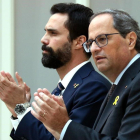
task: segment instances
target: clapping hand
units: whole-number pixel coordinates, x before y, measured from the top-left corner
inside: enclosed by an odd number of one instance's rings
[[[35,110],[35,111],[33,110],[31,111],[32,115],[42,122],[47,129],[53,134],[56,139],[59,139],[60,135],[61,132],[64,126],[69,119],[69,118],[66,107],[63,100],[62,96],[58,97],[60,96],[51,95],[47,89],[42,89],[44,90],[38,89],[38,92],[34,94],[36,96],[34,97],[35,101],[32,104]]]
[[[5,103],[7,107],[15,118],[17,116],[14,111],[14,109],[16,105],[17,104],[24,103],[28,101],[29,102],[31,98],[30,89],[26,84],[27,83],[24,83],[22,79],[16,71],[15,75],[18,82],[18,85],[9,73],[5,73],[3,70],[0,74],[0,98],[4,103],[5,101]]]

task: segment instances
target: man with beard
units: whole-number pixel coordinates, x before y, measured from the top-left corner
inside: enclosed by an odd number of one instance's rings
[[[95,122],[90,120],[94,117],[93,121],[97,117],[98,111],[103,100],[110,87],[110,83],[105,78],[95,71],[91,63],[88,61],[92,53],[86,53],[82,45],[88,37],[88,32],[89,20],[93,13],[91,9],[82,5],[70,3],[71,4],[60,3],[52,6],[51,11],[52,15],[49,20],[45,27],[45,34],[41,40],[43,44],[42,48],[43,52],[42,62],[45,67],[56,69],[59,75],[60,79],[58,85],[61,81],[61,85],[52,92],[52,94],[57,95],[59,90],[59,94],[63,95],[63,98],[70,118],[74,121],[82,124],[91,128]],[[29,89],[23,82],[19,75],[15,74],[20,85],[16,85],[14,81],[10,75],[3,72],[1,74],[0,90],[0,97],[6,104],[12,114],[12,119],[13,129],[11,133],[11,137],[15,140],[21,140],[25,139],[32,140],[54,140],[54,138],[50,132],[48,132],[49,128],[46,129],[43,124],[39,121],[30,113],[31,107],[29,107],[29,98],[25,97],[29,94]],[[35,93],[35,98],[38,98],[39,93],[42,92],[46,93],[46,89],[38,89],[38,93]],[[41,116],[45,117],[45,111]],[[92,109],[95,112],[90,113]],[[61,92],[60,89],[64,89]]]

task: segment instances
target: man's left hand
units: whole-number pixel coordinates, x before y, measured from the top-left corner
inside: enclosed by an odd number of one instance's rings
[[[54,135],[54,137],[58,139],[60,136],[60,134],[64,126],[69,119],[68,113],[64,103],[62,97],[60,97],[52,95],[47,96],[47,93],[40,92],[39,95],[40,96],[35,96],[35,101],[37,101],[32,103],[32,104],[36,111],[36,112],[33,110],[31,111],[32,115],[36,117],[37,119],[41,121],[48,130],[49,131]],[[47,90],[43,92],[48,92]]]

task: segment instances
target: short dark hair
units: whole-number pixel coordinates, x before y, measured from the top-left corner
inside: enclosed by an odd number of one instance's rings
[[[91,23],[92,19],[99,15],[104,14],[108,14],[112,15],[113,19],[113,27],[117,30],[118,30],[121,35],[121,36],[125,38],[127,34],[131,32],[132,31],[134,31],[136,33],[137,37],[135,48],[137,52],[140,52],[140,30],[138,24],[138,22],[133,19],[127,12],[120,10],[106,9],[106,10],[99,12],[95,14],[91,17],[90,21]]]
[[[85,35],[87,40],[88,38],[88,30],[90,17],[93,15],[93,11],[89,8],[83,5],[71,3],[59,3],[54,5],[53,5],[50,10],[51,14],[62,13],[62,14],[66,14],[68,15],[68,19],[65,23],[65,27],[69,30],[69,37],[70,41],[72,41],[81,35]],[[88,59],[91,55],[91,53],[86,53],[86,54],[88,57]]]

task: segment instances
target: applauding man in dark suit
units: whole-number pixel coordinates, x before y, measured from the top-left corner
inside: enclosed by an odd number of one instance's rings
[[[43,52],[42,62],[45,67],[56,69],[59,75],[61,84],[51,93],[57,95],[62,95],[70,118],[75,121],[89,127],[92,127],[97,116],[100,106],[110,87],[110,82],[94,70],[93,66],[89,60],[91,53],[86,53],[81,45],[88,39],[88,34],[89,18],[93,15],[93,11],[89,8],[82,5],[76,4],[70,4],[60,3],[52,6],[51,11],[52,15],[47,23],[45,27],[45,34],[41,40],[42,44],[43,44],[42,48]],[[11,84],[13,80],[8,81],[2,77],[2,81],[0,87],[3,87],[0,91],[1,99],[4,101],[11,111],[13,115],[12,119],[12,123],[14,128],[11,134],[11,137],[16,140],[21,140],[25,139],[32,140],[55,140],[52,134],[45,128],[43,124],[39,121],[30,113],[31,107],[29,107],[29,103],[27,102],[25,89],[22,80],[17,76],[20,86],[16,86],[15,84]],[[46,92],[46,89],[39,89],[38,92]],[[42,116],[45,117],[45,112],[43,112]],[[36,93],[36,98],[38,97],[38,93]],[[5,75],[3,72],[2,74],[4,77]],[[45,80],[50,80],[49,78]],[[94,110],[94,112],[91,111]]]

